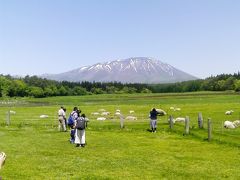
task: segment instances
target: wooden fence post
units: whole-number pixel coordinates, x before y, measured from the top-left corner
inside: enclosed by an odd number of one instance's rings
[[[185,121],[185,135],[188,135],[189,133],[189,116],[186,116]]]
[[[9,109],[6,113],[6,123],[8,127],[10,124],[10,111]]]
[[[203,120],[202,113],[200,111],[198,114],[198,125],[201,130],[203,127]]]
[[[208,141],[210,142],[212,138],[212,125],[211,120],[212,119],[208,118]]]
[[[170,129],[173,129],[174,124],[173,121],[173,116],[171,114],[169,118],[169,123]]]
[[[119,115],[120,119],[120,127],[121,129],[124,128],[124,116],[121,114]]]

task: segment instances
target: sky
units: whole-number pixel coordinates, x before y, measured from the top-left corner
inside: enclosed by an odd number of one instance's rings
[[[200,78],[204,78],[214,75],[225,73],[237,73],[240,69],[240,0],[0,0],[0,74],[21,75],[39,75],[47,73],[54,74],[64,72],[85,66],[120,59],[124,59],[132,57],[151,57],[171,65],[185,72]]]

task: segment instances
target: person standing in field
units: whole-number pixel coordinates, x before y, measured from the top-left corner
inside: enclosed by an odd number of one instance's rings
[[[66,108],[64,107],[63,109],[65,113],[65,115],[64,120],[66,129],[67,129],[67,123],[66,112]],[[66,131],[67,131],[68,130],[66,130]]]
[[[74,107],[72,113],[71,111],[70,115],[73,121],[73,123],[69,124],[69,121],[68,124],[70,128],[70,143],[74,143],[75,139],[75,129],[74,124],[75,126],[75,122],[79,116],[81,112],[81,110],[80,110],[76,107]]]
[[[86,142],[85,141],[85,135],[86,123],[88,122],[88,118],[86,118],[85,114],[83,114],[77,118],[75,125],[75,131],[76,129],[75,136],[75,141],[76,147],[85,147]]]
[[[154,107],[150,112],[149,116],[150,118],[150,125],[152,134],[154,131],[156,134],[157,126],[157,115],[159,115],[159,114]]]
[[[64,110],[64,109],[63,105],[58,111],[58,116],[59,126],[58,124],[59,131],[66,131],[66,123],[65,125],[66,114]]]

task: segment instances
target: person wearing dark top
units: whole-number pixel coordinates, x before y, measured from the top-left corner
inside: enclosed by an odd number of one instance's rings
[[[150,118],[150,125],[152,134],[154,131],[156,134],[157,122],[157,117],[159,114],[154,107],[150,112],[149,116]]]

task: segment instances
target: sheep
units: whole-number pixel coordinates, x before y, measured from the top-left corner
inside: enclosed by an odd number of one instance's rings
[[[108,115],[111,113],[109,112],[102,112],[101,115],[105,115],[103,116]]]
[[[224,128],[231,129],[235,129],[236,128],[233,122],[229,121],[225,121],[224,124]]]
[[[178,117],[173,121],[176,122],[185,122],[185,118],[183,117]]]
[[[102,121],[105,120],[107,119],[104,117],[99,117],[96,119]]]
[[[99,112],[93,112],[90,114],[95,115],[99,115]]]
[[[115,115],[121,115],[121,113],[120,112],[116,112]]]
[[[231,110],[228,110],[230,111],[226,111],[225,114],[226,115],[230,115],[235,111]]]
[[[180,122],[185,122],[185,118],[183,117],[176,117],[178,118],[173,118],[173,123]],[[170,121],[170,119],[167,120]]]
[[[16,112],[12,110],[8,111],[11,113],[9,114],[16,114]]]
[[[129,112],[130,114],[134,113],[134,110],[130,110]]]
[[[46,115],[41,115],[38,117],[43,118],[48,118],[50,116]]]
[[[182,109],[180,108],[174,107],[170,107],[170,110],[176,111],[180,111]]]
[[[128,116],[124,119],[129,120],[137,120],[137,117],[132,116]]]
[[[174,107],[170,107],[170,110],[174,110],[175,108]]]
[[[7,157],[5,153],[3,152],[1,152],[0,155],[0,169],[1,169],[5,162],[6,157]]]
[[[118,109],[115,111],[120,113],[120,110]]]
[[[156,110],[159,114],[161,116],[167,115],[167,114],[164,110],[160,109],[156,109]]]

